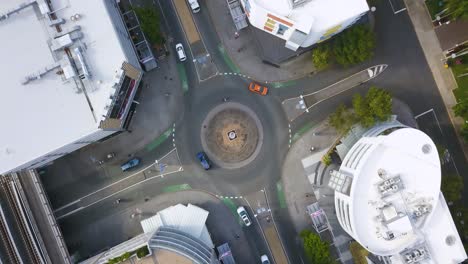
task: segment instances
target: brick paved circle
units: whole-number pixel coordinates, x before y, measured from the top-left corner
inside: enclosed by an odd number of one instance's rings
[[[244,105],[233,102],[229,102],[218,105],[210,111],[202,124],[201,137],[202,145],[211,160],[218,165],[224,168],[233,169],[242,167],[253,161],[258,154],[262,144],[263,138],[263,128],[260,121],[254,112],[249,108]]]

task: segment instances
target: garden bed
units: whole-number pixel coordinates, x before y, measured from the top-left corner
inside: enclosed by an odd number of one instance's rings
[[[425,3],[426,5],[432,20],[436,20],[437,15],[442,12],[445,8],[445,4],[443,0],[426,0]]]
[[[457,101],[468,98],[468,75],[463,76],[459,77],[459,76],[464,74],[468,74],[468,54],[461,56],[452,61],[452,65],[450,67],[457,82],[458,86],[458,88],[454,90],[454,94],[457,99]],[[461,60],[461,64],[455,64],[457,63],[453,62],[458,60]]]

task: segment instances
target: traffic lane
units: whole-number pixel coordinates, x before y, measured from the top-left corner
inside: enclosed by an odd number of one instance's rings
[[[69,204],[93,192],[125,178],[131,175],[154,162],[156,158],[163,155],[172,148],[172,144],[171,140],[166,140],[156,149],[149,151],[143,149],[131,155],[121,156],[120,153],[116,153],[116,157],[102,165],[94,163],[91,165],[87,162],[86,157],[79,156],[79,152],[75,155],[67,156],[57,160],[51,165],[46,168],[45,173],[41,175],[41,179],[44,183],[45,188],[52,205],[54,209],[60,208]],[[121,171],[120,165],[136,156],[142,160],[139,166],[131,170],[126,172]],[[51,184],[47,184],[53,181],[58,181]]]
[[[201,8],[200,12],[192,15],[201,37],[202,38],[207,51],[210,55],[221,72],[230,72],[229,68],[225,64],[223,59],[218,51],[218,47],[221,43],[215,28],[211,19],[211,15],[205,5],[203,1],[199,1]],[[228,10],[225,11],[228,13]]]
[[[299,235],[296,231],[292,222],[287,208],[281,208],[280,204],[277,190],[276,183],[270,183],[265,189],[267,193],[268,197],[268,201],[273,219],[276,224],[276,228],[280,239],[281,239],[284,249],[291,264],[294,263],[302,263],[301,255],[303,259],[302,246],[300,240]]]
[[[460,171],[466,171],[468,167],[464,154],[460,146],[453,127],[447,113],[445,105],[441,97],[414,30],[412,23],[406,11],[395,16],[388,1],[381,1],[377,7],[375,14],[375,29],[377,37],[377,45],[374,59],[389,64],[389,67],[381,77],[374,80],[378,86],[389,89],[394,95],[410,105],[414,113],[418,114],[433,108],[437,114],[443,131],[447,139],[447,146],[450,150]]]
[[[210,231],[212,238],[216,245],[220,245],[227,242],[232,250],[234,259],[239,263],[258,263],[261,255],[265,254],[267,250],[266,244],[262,237],[262,234],[259,226],[253,220],[251,212],[249,212],[249,216],[252,221],[252,225],[248,226],[248,227],[244,225],[238,215],[233,211],[231,211],[223,204],[223,215],[219,214],[208,219],[207,225]],[[249,211],[248,207],[240,200],[234,200],[236,208],[241,205],[245,207],[247,211]],[[203,208],[208,209],[206,203]]]
[[[155,0],[159,3],[158,5],[164,14],[164,18],[168,25],[170,25],[168,40],[169,49],[170,55],[172,54],[180,64],[182,64],[186,71],[189,83],[189,95],[190,95],[192,88],[198,83],[198,79],[193,61],[192,54],[189,49],[190,44],[188,43],[181,25],[178,19],[177,14],[172,5],[172,1],[167,1]],[[175,45],[182,42],[187,58],[186,62],[180,62],[178,58],[175,49]]]

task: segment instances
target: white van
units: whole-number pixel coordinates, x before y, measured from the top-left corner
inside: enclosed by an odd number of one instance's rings
[[[181,62],[185,61],[187,58],[182,44],[181,43],[177,43],[179,44],[175,44],[177,45],[175,46],[178,57]]]
[[[200,10],[200,6],[197,0],[187,0],[191,8],[193,13],[198,13]]]

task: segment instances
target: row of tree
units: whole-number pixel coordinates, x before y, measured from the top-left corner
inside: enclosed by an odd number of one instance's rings
[[[376,124],[376,122],[386,121],[390,117],[392,109],[392,95],[386,90],[372,86],[368,91],[364,97],[359,94],[354,95],[352,101],[352,109],[348,109],[344,104],[340,105],[335,112],[330,115],[328,120],[329,124],[341,134],[346,134],[356,123],[366,128],[371,127]]]
[[[334,61],[341,65],[346,66],[359,63],[371,58],[376,44],[374,32],[370,29],[369,25],[356,25],[346,30],[335,37],[331,40],[316,47],[312,52],[312,59],[315,66],[319,71],[326,68]]]

